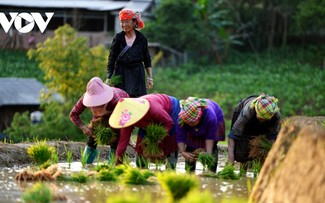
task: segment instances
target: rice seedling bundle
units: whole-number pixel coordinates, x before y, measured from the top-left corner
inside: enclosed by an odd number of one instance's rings
[[[27,203],[49,203],[53,200],[52,199],[53,196],[51,191],[47,185],[41,182],[39,182],[35,184],[30,188],[25,191],[22,197],[23,200]]]
[[[91,121],[90,125],[88,126],[91,127],[93,129],[93,133],[95,136],[95,140],[98,145],[105,145],[110,144],[114,141],[115,141],[117,137],[117,133],[113,131],[113,129],[109,127],[108,120],[109,119],[105,117],[101,117],[96,120]]]
[[[273,144],[271,141],[269,141],[265,135],[260,135],[262,136],[257,136],[250,140],[249,142],[250,146],[249,157],[255,159],[261,160],[264,162],[265,159]]]
[[[122,80],[122,77],[118,75],[113,74],[109,81],[108,85],[111,86],[115,86],[121,84]]]
[[[146,128],[146,134],[142,142],[143,150],[143,155],[148,158],[150,158],[156,160],[163,159],[165,158],[164,155],[159,146],[159,144],[167,135],[167,130],[160,124],[149,124]]]
[[[100,181],[116,181],[117,179],[117,177],[112,170],[106,169],[102,170],[100,170],[97,176],[97,179]]]
[[[125,172],[123,176],[123,182],[126,184],[140,185],[144,185],[151,184],[148,180],[149,177],[154,176],[154,173],[151,172],[146,170],[141,170],[137,168],[133,168],[129,167]]]
[[[226,179],[230,179],[235,180],[239,179],[239,177],[235,172],[235,167],[233,165],[229,164],[227,164],[222,170],[217,173],[217,177],[219,178]]]
[[[177,202],[188,194],[188,192],[198,187],[198,181],[194,175],[186,174],[179,174],[172,172],[165,172],[157,175],[158,179],[159,182],[162,187],[168,194],[172,202]]]
[[[37,143],[27,148],[27,154],[35,161],[37,165],[41,165],[50,160],[51,160],[52,157],[55,152],[56,154],[56,150],[54,147],[50,146],[47,145],[45,140],[43,141],[37,141]]]
[[[215,164],[215,160],[216,160],[214,156],[212,154],[204,153],[199,153],[198,156],[198,161],[202,164],[204,169],[207,168],[211,167]]]

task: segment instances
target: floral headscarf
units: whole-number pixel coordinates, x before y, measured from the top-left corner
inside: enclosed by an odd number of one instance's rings
[[[145,25],[141,18],[141,16],[139,12],[136,12],[131,9],[124,9],[119,12],[119,16],[120,20],[131,20],[136,19],[137,23],[137,29],[141,29],[145,27]]]

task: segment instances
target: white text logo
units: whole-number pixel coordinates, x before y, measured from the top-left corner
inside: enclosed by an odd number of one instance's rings
[[[7,18],[5,14],[0,12],[0,23],[5,32],[7,33],[14,22],[14,24],[15,28],[21,33],[27,33],[33,30],[36,22],[37,27],[38,26],[39,30],[43,33],[54,14],[54,12],[51,12],[45,13],[47,20],[45,21],[40,13],[33,12],[29,13],[24,12],[20,13],[12,12],[8,12],[11,18],[10,22]],[[22,24],[23,20],[25,20],[26,24],[24,25]]]

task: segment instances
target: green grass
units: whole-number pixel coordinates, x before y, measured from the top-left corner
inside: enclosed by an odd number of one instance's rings
[[[43,82],[44,73],[39,69],[37,63],[27,58],[26,51],[20,51],[8,50],[0,49],[0,77],[13,77],[30,78],[35,78],[40,81]]]
[[[318,66],[314,66],[300,62],[295,58],[285,58],[281,60],[274,56],[273,59],[268,56],[260,56],[261,60],[257,61],[250,57],[249,54],[242,54],[248,56],[246,60],[239,63],[209,66],[199,66],[192,64],[188,64],[182,67],[176,68],[154,68],[155,87],[151,92],[162,92],[176,97],[183,100],[189,96],[206,97],[215,101],[220,105],[224,112],[226,119],[231,119],[233,109],[239,100],[250,95],[259,94],[263,92],[278,97],[280,110],[283,117],[295,115],[303,115],[310,116],[325,115],[325,110],[323,107],[325,99],[323,92],[325,92],[325,71]]]
[[[191,64],[189,63],[177,68],[157,67],[153,67],[154,83],[154,88],[147,93],[164,93],[175,97],[179,99],[185,99],[189,96],[193,96],[209,98],[217,102],[221,107],[225,115],[226,123],[226,134],[229,130],[233,109],[239,100],[250,95],[257,94],[264,92],[278,98],[280,110],[283,118],[294,115],[315,116],[320,116],[325,115],[325,110],[323,107],[325,99],[325,72],[319,59],[325,49],[320,47],[316,53],[314,49],[290,49],[274,51],[272,54],[260,53],[257,59],[254,54],[246,53],[236,53],[231,55],[223,65],[214,65],[206,66]],[[36,63],[27,59],[25,51],[16,51],[0,50],[0,77],[34,77],[43,82],[43,73],[37,67]],[[226,140],[218,144],[227,144]],[[137,136],[131,136],[133,140]]]

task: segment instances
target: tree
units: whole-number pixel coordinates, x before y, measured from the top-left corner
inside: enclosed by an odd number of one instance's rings
[[[44,42],[37,45],[37,49],[32,49],[27,52],[30,59],[34,59],[39,63],[39,67],[44,73],[45,84],[47,88],[62,95],[66,103],[75,102],[85,91],[85,87],[87,83],[92,77],[96,76],[104,78],[106,74],[105,70],[108,53],[104,46],[98,46],[91,48],[88,47],[88,43],[86,38],[77,36],[77,32],[70,26],[66,24],[56,30],[53,38],[49,38]]]

